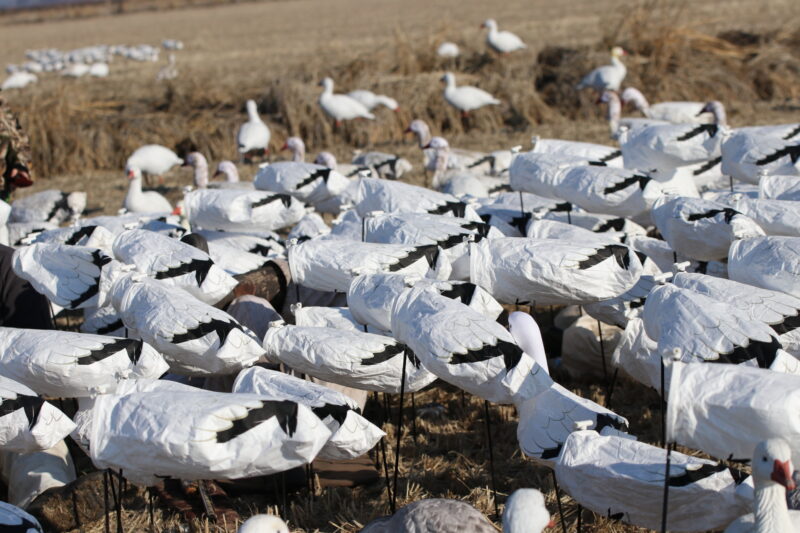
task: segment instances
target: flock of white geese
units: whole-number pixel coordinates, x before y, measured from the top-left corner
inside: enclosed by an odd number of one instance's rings
[[[516,406],[520,449],[531,460],[552,469],[560,487],[585,508],[636,526],[672,531],[789,532],[800,529],[800,513],[787,507],[800,445],[800,124],[730,128],[721,102],[649,102],[637,88],[624,88],[624,49],[614,47],[610,63],[587,74],[575,90],[594,90],[607,106],[613,146],[535,137],[530,148],[497,146],[483,153],[453,148],[421,119],[410,123],[432,189],[401,182],[416,164],[390,153],[364,152],[345,165],[325,151],[309,164],[302,138],[285,141],[293,160],[261,163],[252,182],[241,181],[233,161],[220,162],[212,176],[205,155],[195,151],[184,159],[159,144],[140,147],[127,161],[125,172],[130,181],[122,215],[82,218],[86,194],[46,191],[3,205],[3,240],[16,248],[13,269],[58,309],[84,310],[81,332],[0,328],[0,447],[25,454],[51,448],[70,435],[100,469],[121,469],[132,482],[150,486],[162,479],[233,479],[278,473],[318,458],[345,459],[367,454],[385,434],[363,416],[355,396],[263,367],[264,363],[281,364],[302,374],[355,391],[409,394],[442,380],[489,402]],[[663,449],[637,440],[624,417],[559,385],[549,374],[556,363],[586,376],[607,368],[657,390],[665,401]],[[495,531],[486,517],[463,501],[421,500],[367,525],[363,531]],[[238,283],[234,276],[272,265],[284,273],[290,298],[257,320],[219,308]],[[583,349],[546,354],[537,323],[524,313],[504,311],[519,305],[552,305],[575,311],[563,338],[589,338]],[[395,99],[363,90],[338,95],[330,78],[323,79],[319,105],[333,120],[374,119],[374,107],[398,108]],[[542,531],[551,522],[541,494],[533,487],[515,492],[504,502],[503,531]],[[194,186],[175,207],[157,192],[142,190],[143,175],[160,176],[181,163],[193,167]],[[250,100],[235,142],[240,155],[249,160],[267,151],[271,132]],[[500,102],[477,87],[457,86],[453,73],[444,74],[444,100],[465,113]],[[502,54],[525,48],[523,40],[487,19],[487,44]],[[288,531],[278,517],[256,516],[241,527],[242,533]],[[17,507],[3,505],[0,520],[38,530],[35,519]],[[187,378],[230,377],[228,390],[217,392],[187,384]],[[69,418],[44,398],[77,398],[78,414]],[[751,460],[749,477],[721,461]],[[621,118],[625,103],[634,104],[644,118]],[[716,459],[704,459],[674,451],[676,443]],[[458,51],[442,43],[440,55]]]

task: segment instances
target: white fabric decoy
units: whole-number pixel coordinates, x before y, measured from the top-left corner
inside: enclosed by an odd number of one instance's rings
[[[588,213],[580,211],[576,212],[571,208],[571,204],[565,203],[563,209],[555,209],[545,213],[542,218],[554,221],[571,224],[591,231],[597,233],[609,233],[613,236],[621,233],[629,237],[639,235],[644,236],[648,232],[645,228],[630,219],[607,215]]]
[[[38,81],[38,77],[34,74],[22,71],[18,71],[13,73],[5,79],[0,87],[0,90],[4,90],[21,89]]]
[[[373,120],[375,117],[362,103],[346,95],[333,93],[334,83],[331,78],[326,77],[318,84],[324,88],[318,100],[320,106],[325,113],[336,121],[338,125],[343,120],[350,120],[358,118],[363,118]]]
[[[161,355],[150,346],[139,340],[54,330],[41,330],[10,328],[2,327],[0,331],[0,359],[3,375],[26,385],[40,394],[48,397],[69,398],[84,397],[114,392],[121,382],[127,379],[158,378],[168,370],[168,366]]]
[[[662,185],[645,172],[617,168],[588,165],[580,165],[568,169],[556,185],[556,195],[590,212],[626,217],[632,217],[649,210],[663,191]]]
[[[705,163],[721,157],[721,146],[731,132],[726,127],[713,124],[668,124],[664,125],[655,125],[625,130],[620,134],[619,139],[625,167],[633,169],[655,169],[664,170],[692,164]]]
[[[800,401],[799,376],[738,365],[704,365],[691,363],[673,362],[667,370],[670,380],[666,419],[667,439],[699,450],[722,459],[746,460],[760,441],[781,436],[790,443],[793,459],[800,460],[800,424],[793,412]]]
[[[65,438],[75,429],[75,425],[70,418],[57,408],[43,399],[32,389],[5,376],[5,372],[0,378],[0,447],[5,452],[27,453],[49,449]]]
[[[706,361],[720,363],[743,364],[785,372],[796,373],[800,370],[800,362],[784,351],[775,331],[764,321],[752,319],[749,312],[700,293],[674,285],[666,284],[653,289],[646,299],[642,315],[647,335],[657,343],[660,354],[672,354],[683,362]]]
[[[397,111],[399,106],[396,100],[385,95],[380,95],[368,90],[355,90],[348,93],[347,96],[361,103],[368,111],[372,111],[377,106],[381,105],[393,111]]]
[[[476,211],[483,221],[496,227],[508,237],[519,237],[525,235],[526,229],[535,212],[543,216],[550,211],[567,210],[573,210],[571,204],[525,192],[508,192],[499,194],[491,198],[478,199],[479,206]]]
[[[331,437],[318,454],[318,458],[336,461],[357,458],[371,450],[386,433],[361,416],[361,411],[356,402],[344,394],[327,387],[282,373],[259,367],[254,367],[240,372],[233,385],[233,392],[255,394],[279,401],[290,401],[307,406],[331,431]]]
[[[536,365],[535,361],[518,346],[509,332],[495,321],[457,301],[443,296],[430,287],[419,286],[407,290],[398,297],[392,309],[391,330],[394,336],[412,349],[424,367],[441,379],[459,387],[470,393],[492,402],[506,404],[524,400],[539,391],[531,371]]]
[[[208,243],[209,255],[214,263],[228,274],[234,276],[257,270],[261,268],[270,261],[270,257],[277,257],[274,255],[268,257],[257,253],[248,252],[236,246],[232,246],[229,241],[223,240],[216,240]]]
[[[142,146],[133,152],[126,162],[126,172],[132,169],[137,169],[144,173],[157,176],[161,176],[168,171],[174,166],[183,164],[183,159],[179,158],[176,153],[168,148],[161,145],[152,144]]]
[[[619,91],[622,82],[627,74],[627,70],[620,58],[628,53],[618,45],[611,49],[611,64],[599,67],[591,71],[583,77],[576,87],[578,91],[586,88],[590,88],[600,92],[608,90],[615,91]]]
[[[690,123],[713,123],[717,122],[713,114],[705,108],[707,104],[703,102],[681,101],[667,101],[650,105],[642,92],[633,87],[627,87],[620,95],[623,104],[631,103],[648,118],[677,124]]]
[[[30,282],[35,289],[57,305],[69,309],[77,309],[97,306],[100,277],[104,266],[112,262],[112,258],[99,249],[61,244],[36,244],[15,250],[12,267],[15,273],[22,278]]]
[[[595,232],[580,226],[558,221],[545,219],[532,219],[529,223],[527,227],[526,237],[538,240],[544,239],[565,240],[574,243],[581,243],[593,245],[620,244],[625,237],[624,233],[615,231],[599,232]]]
[[[769,199],[791,201],[800,201],[800,177],[788,175],[770,175],[766,176],[761,176],[759,182],[759,197],[762,199]]]
[[[374,172],[373,176],[388,179],[397,179],[410,172],[413,168],[410,162],[406,159],[394,154],[384,152],[372,151],[356,153],[350,163],[358,169],[365,169]]]
[[[653,261],[662,272],[671,272],[674,262],[690,262],[685,271],[713,275],[717,277],[727,277],[727,266],[723,263],[715,261],[708,262],[692,260],[682,254],[677,254],[669,245],[666,241],[649,237],[643,234],[628,235],[625,242],[629,246],[639,254],[643,254],[649,259]]]
[[[137,167],[130,167],[127,172],[127,176],[129,180],[129,187],[123,205],[126,210],[131,213],[171,213],[173,208],[167,199],[157,192],[153,191],[142,191],[142,171]]]
[[[288,257],[293,281],[305,287],[322,291],[347,292],[353,278],[360,274],[384,272],[392,272],[444,279],[448,279],[452,270],[446,254],[436,245],[418,245],[381,244],[316,238],[288,247]]]
[[[135,266],[138,271],[169,285],[181,288],[201,301],[213,305],[229,294],[239,282],[214,263],[210,256],[198,248],[171,238],[145,230],[134,229],[119,234],[113,244],[113,252],[117,260]]]
[[[4,502],[0,502],[0,530],[10,533],[44,533],[44,530],[36,518],[19,508],[9,503]],[[2,88],[4,91],[7,87],[5,85]]]
[[[525,49],[527,46],[518,36],[511,32],[507,31],[498,31],[497,24],[494,19],[487,19],[480,27],[488,29],[486,40],[488,46],[499,53],[508,54],[514,51]]]
[[[371,333],[384,336],[391,336],[391,333],[387,330],[380,329],[369,325],[366,326],[355,319],[349,307],[336,307],[304,306],[301,304],[294,304],[292,310],[295,320],[295,325],[306,327],[318,327],[331,328],[349,331],[354,331]]]
[[[652,217],[660,233],[673,250],[688,257],[702,261],[712,261],[726,258],[732,242],[741,239],[748,239],[764,235],[763,231],[752,219],[721,203],[695,198],[663,196],[655,202],[652,212]]]
[[[616,147],[599,144],[558,139],[541,138],[537,135],[531,138],[532,150],[528,153],[543,154],[551,154],[555,156],[564,156],[585,159],[588,163],[600,166],[623,167],[622,152]]]
[[[460,52],[459,48],[457,44],[452,42],[442,42],[437,48],[436,52],[439,57],[450,58],[454,58],[458,57]]]
[[[542,369],[549,374],[549,367],[541,336],[540,328],[533,318],[528,314],[517,311],[510,313],[508,319],[509,331],[517,344],[525,353],[529,354]]]
[[[470,245],[470,257],[471,281],[485,289],[500,302],[508,304],[522,303],[549,304],[583,304],[617,297],[633,288],[641,275],[642,265],[636,254],[626,246],[619,244],[580,244],[550,239],[536,240],[524,238],[503,238],[483,241]]]
[[[755,221],[764,231],[768,235],[800,237],[800,205],[794,201],[762,199],[751,198],[741,193],[725,193],[716,196],[715,201],[725,204]]]
[[[244,521],[237,531],[237,533],[290,533],[289,528],[283,520],[276,516],[271,515],[259,514],[251,517]]]
[[[365,242],[392,244],[401,244],[414,246],[425,245],[436,245],[447,254],[453,270],[450,279],[461,280],[468,280],[470,273],[469,242],[477,242],[483,239],[502,238],[503,234],[498,230],[483,222],[473,222],[458,218],[439,215],[412,213],[397,213],[393,214],[382,214],[366,217],[364,221],[364,230]]]
[[[633,525],[657,530],[661,527],[663,494],[665,489],[666,455],[663,449],[623,437],[598,435],[595,431],[576,431],[567,438],[555,467],[555,472],[560,486],[577,502],[597,513]],[[672,451],[669,472],[669,496],[667,514],[667,529],[671,531],[715,530],[723,527],[747,508],[748,502],[736,493],[737,479],[726,465]]]
[[[412,349],[390,337],[351,330],[342,330],[333,328],[292,326],[278,323],[271,326],[265,336],[263,344],[269,359],[275,362],[282,362],[295,370],[325,381],[363,390],[391,393],[399,393],[402,385],[402,371],[405,358],[405,392],[416,392],[433,382],[437,378],[422,365]]]
[[[385,213],[394,213],[399,212],[441,214],[463,218],[472,221],[481,222],[480,218],[471,207],[453,196],[428,189],[401,182],[384,180],[373,178],[364,178],[359,180],[359,186],[355,202],[355,208],[359,216],[364,217],[375,211],[381,211]]]
[[[500,105],[500,101],[487,92],[476,87],[468,86],[456,86],[455,77],[451,72],[447,72],[440,80],[445,83],[444,98],[446,102],[465,114],[476,109],[489,105]]]
[[[800,299],[800,237],[782,237],[768,236],[748,239],[732,242],[728,256],[728,272],[730,279],[763,288],[787,293]]]
[[[311,462],[330,437],[330,431],[308,407],[289,401],[272,401],[255,394],[217,393],[167,381],[140,380],[128,383],[126,388],[114,394],[100,395],[91,402],[85,402],[76,416],[78,427],[73,435],[97,468],[123,469],[127,479],[140,485],[151,486],[168,476],[185,480],[212,479],[234,479],[274,474]]]
[[[285,251],[282,240],[278,234],[271,231],[264,231],[259,234],[209,230],[200,230],[196,232],[207,240],[210,246],[212,242],[217,242],[244,252],[261,255],[266,257],[270,256],[283,255]]]
[[[724,533],[759,533],[767,531],[778,533],[789,533],[800,530],[800,510],[787,510],[786,493],[797,488],[793,478],[793,463],[787,441],[781,437],[761,442],[754,449],[752,459],[752,474],[754,489],[753,512],[737,519],[726,528]]]
[[[499,175],[507,171],[513,157],[511,150],[502,150],[486,153],[456,148],[450,148],[446,164],[447,169],[455,169],[486,172],[491,175]],[[425,161],[425,169],[429,171],[436,171],[436,155],[435,150],[428,148],[433,138],[428,124],[424,120],[414,119],[404,133],[413,133],[417,138],[419,148],[423,150]]]
[[[103,307],[92,307],[84,309],[84,314],[83,321],[80,326],[80,332],[101,335],[106,335],[114,337],[121,337],[125,336],[125,327],[116,310],[109,304]]]
[[[37,222],[44,221],[59,224],[77,217],[82,214],[86,206],[87,196],[86,192],[76,192],[68,193],[53,189],[49,189],[15,200],[12,204],[12,209],[8,221],[13,222]]]
[[[288,194],[303,202],[316,205],[344,192],[350,186],[350,181],[335,170],[322,166],[310,163],[296,162],[277,162],[260,167],[255,177],[254,182],[256,189],[266,191]]]
[[[193,229],[200,229],[248,233],[257,233],[277,230],[295,224],[305,215],[305,209],[301,202],[289,195],[255,191],[228,189],[205,189],[191,192],[185,196],[184,207],[190,223]]]
[[[576,166],[590,164],[587,159],[569,155],[527,152],[516,155],[509,169],[510,186],[513,190],[531,193],[544,198],[560,199],[558,189],[559,184],[564,178],[568,170]]]
[[[621,336],[612,356],[611,361],[614,367],[621,368],[623,372],[636,381],[659,391],[661,383],[661,366],[662,358],[658,351],[658,343],[649,338],[646,333],[643,320],[637,317],[629,320]],[[665,391],[669,391],[669,373],[665,377],[664,385]]]
[[[255,334],[242,326],[226,313],[198,300],[179,288],[171,287],[137,273],[119,276],[110,287],[109,296],[131,336],[139,337],[163,354],[173,372],[188,375],[223,375],[232,374],[256,362],[264,353]]]
[[[315,212],[311,211],[304,216],[292,229],[286,237],[286,242],[294,240],[302,241],[329,234],[331,230],[322,217]]]
[[[762,172],[771,175],[800,175],[800,140],[796,137],[800,131],[800,124],[789,124],[781,126],[766,126],[742,128],[736,129],[723,143],[721,149],[722,173],[749,183],[758,184]]]
[[[56,229],[44,231],[36,236],[32,244],[42,243],[45,244],[60,244],[82,246],[92,248],[99,248],[108,255],[112,255],[112,246],[115,236],[105,227],[88,224],[88,225],[64,227]]]
[[[259,116],[257,106],[255,100],[247,100],[246,105],[248,120],[241,125],[237,133],[237,147],[240,154],[245,154],[249,152],[259,150],[267,152],[271,135],[270,131],[268,127]]]

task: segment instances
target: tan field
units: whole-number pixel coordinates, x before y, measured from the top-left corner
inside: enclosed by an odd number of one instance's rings
[[[800,11],[795,0],[718,0],[625,2],[609,0],[501,0],[286,0],[134,12],[110,17],[97,7],[92,17],[50,21],[59,14],[0,17],[0,64],[24,62],[24,50],[52,47],[68,49],[97,44],[159,44],[164,37],[184,40],[185,49],[176,53],[179,78],[170,82],[154,81],[166,55],[157,63],[138,63],[116,58],[108,78],[69,80],[45,73],[31,89],[3,94],[18,111],[34,145],[37,184],[30,191],[54,187],[89,191],[89,207],[110,214],[120,208],[127,184],[122,172],[126,157],[140,144],[157,143],[172,147],[188,137],[212,161],[238,158],[233,135],[244,118],[244,100],[254,98],[272,131],[272,159],[282,158],[279,149],[289,134],[304,137],[310,157],[324,148],[346,162],[354,149],[375,149],[403,154],[419,167],[420,151],[402,132],[412,118],[423,118],[455,147],[489,150],[529,143],[532,135],[610,143],[604,112],[589,94],[577,94],[572,87],[588,69],[608,62],[608,49],[616,43],[629,50],[627,84],[639,87],[651,100],[722,100],[733,126],[800,121]],[[437,401],[446,407],[442,420],[418,420],[418,441],[415,445],[405,420],[398,506],[427,496],[465,499],[489,516],[493,515],[482,403],[476,398],[463,400],[452,388],[436,386],[416,397],[417,406]],[[295,531],[358,531],[368,520],[389,513],[384,479],[374,485],[354,489],[328,489],[314,496],[302,490],[292,501],[287,518]],[[545,494],[558,531],[576,529],[578,506],[564,495],[565,525],[560,523],[550,473],[523,457],[516,443],[516,415],[511,407],[492,407],[495,457],[500,504],[515,487],[539,487]],[[319,79],[333,76],[339,93],[362,88],[396,97],[402,108],[396,113],[379,108],[376,120],[350,123],[337,130],[317,105]],[[631,421],[631,432],[648,442],[658,441],[658,398],[650,391],[631,382],[619,382],[612,407]],[[439,78],[447,69],[456,72],[458,82],[475,84],[502,99],[502,105],[477,111],[465,120],[442,100]],[[480,23],[489,17],[522,37],[529,49],[505,57],[486,51]],[[645,531],[584,512],[582,531]],[[587,383],[555,376],[572,389],[603,404],[603,383]],[[126,531],[150,530],[147,512],[133,504],[125,513]],[[236,499],[242,517],[264,509],[275,501],[255,496]],[[190,172],[176,169],[165,179],[173,202],[180,197],[179,186],[191,183]],[[433,51],[442,40],[456,41],[463,50],[459,60],[440,60]],[[157,511],[158,530],[177,531],[181,518],[164,509]],[[84,532],[103,532],[103,521],[84,525]],[[418,169],[408,180],[421,184],[424,175]],[[394,424],[384,426],[394,448]],[[241,166],[243,178],[252,176],[253,168]],[[204,521],[198,529],[212,531],[216,526]]]

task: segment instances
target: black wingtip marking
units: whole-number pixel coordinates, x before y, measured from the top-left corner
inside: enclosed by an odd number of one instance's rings
[[[452,299],[458,299],[465,305],[470,305],[476,289],[476,285],[470,282],[465,282],[463,283],[453,283],[452,288],[448,290],[442,291],[439,293],[443,296]]]
[[[498,357],[503,357],[506,370],[509,371],[515,367],[520,361],[523,351],[516,344],[498,339],[497,344],[493,345],[485,345],[478,349],[474,350],[470,350],[463,354],[453,353],[451,358],[448,364],[468,364],[482,362]]]
[[[579,263],[578,268],[583,270],[590,268],[613,256],[620,267],[627,270],[630,265],[630,250],[626,246],[610,244],[598,249],[595,253]]]
[[[611,231],[623,231],[626,222],[624,218],[615,218],[608,221],[600,225],[593,230],[594,232],[601,233]]]
[[[0,417],[10,414],[20,409],[24,409],[25,414],[29,422],[29,429],[32,429],[36,424],[44,402],[44,399],[38,396],[18,395],[16,399],[4,399],[0,405]]]
[[[611,186],[607,187],[603,190],[603,194],[610,194],[625,189],[634,184],[638,184],[640,189],[643,190],[652,179],[649,176],[633,175]]]
[[[57,215],[60,210],[64,210],[71,214],[72,211],[68,204],[67,199],[69,195],[68,193],[62,192],[60,197],[54,204],[51,210],[47,215],[45,220],[50,221]]]
[[[119,338],[103,345],[98,349],[90,351],[88,355],[78,358],[77,365],[89,365],[107,358],[123,350],[127,352],[128,357],[133,364],[137,364],[142,352],[143,342],[140,340]]]
[[[722,159],[720,155],[720,157],[715,158],[708,161],[697,169],[692,172],[693,176],[697,176],[702,174],[709,170],[718,164],[720,164]]]
[[[398,343],[399,344],[387,344],[381,352],[374,352],[372,356],[361,360],[361,364],[367,366],[371,366],[383,363],[403,352],[404,346]]]
[[[685,141],[704,133],[708,133],[709,137],[715,137],[720,127],[716,124],[702,124],[682,135],[676,138],[677,141]]]
[[[692,470],[686,470],[681,476],[671,476],[668,483],[670,486],[677,487],[683,487],[701,480],[728,469],[725,465],[721,463],[715,464],[703,464],[700,468]]]
[[[528,212],[525,212],[511,219],[510,225],[518,230],[525,235],[527,229],[527,225],[532,218],[532,213]]]
[[[494,169],[496,159],[493,155],[489,154],[485,156],[478,159],[467,166],[469,169],[475,168],[483,164],[488,162],[490,165],[490,169]]]
[[[262,407],[249,410],[247,414],[244,418],[233,420],[231,428],[218,432],[216,440],[220,444],[228,442],[272,417],[276,417],[280,427],[291,438],[297,429],[298,404],[290,401],[263,401]]]
[[[236,329],[242,330],[241,326],[234,321],[226,321],[213,319],[208,322],[202,322],[196,327],[183,334],[174,335],[171,340],[172,344],[177,344],[202,337],[212,332],[216,332],[219,338],[219,346],[221,347],[225,342],[229,334]]]
[[[322,177],[323,182],[327,183],[332,169],[325,167],[313,171],[309,176],[302,180],[296,185],[295,190],[298,190]]]
[[[780,323],[771,325],[772,329],[779,335],[782,335],[789,332],[794,330],[800,328],[800,313],[792,316],[785,317],[785,319]]]
[[[770,368],[777,356],[777,351],[783,348],[777,338],[772,337],[770,342],[751,340],[747,347],[736,346],[733,351],[727,354],[720,354],[719,358],[715,360],[710,360],[707,362],[717,363],[740,364],[751,360],[755,360],[760,368]]]
[[[800,133],[800,125],[798,125],[798,126],[785,135],[782,139],[784,140],[788,140]]]
[[[420,259],[424,257],[427,261],[430,268],[434,268],[438,259],[439,250],[439,246],[435,244],[433,245],[428,245],[418,246],[410,250],[405,257],[400,258],[397,262],[388,266],[388,272],[396,272],[411,265]],[[462,238],[458,240],[461,242]]]
[[[155,279],[166,279],[180,276],[194,271],[197,282],[197,286],[201,286],[206,278],[210,269],[214,265],[213,261],[210,259],[194,259],[186,263],[182,263],[176,267],[161,271],[155,273]]]
[[[336,405],[327,403],[322,406],[311,408],[312,412],[321,420],[324,420],[327,416],[331,416],[339,425],[343,425],[348,413],[352,409],[346,405]]]
[[[466,211],[466,204],[462,202],[448,202],[438,206],[435,208],[428,211],[428,213],[433,214],[441,214],[452,213],[456,217],[460,218],[464,218]]]
[[[79,296],[69,302],[69,308],[75,308],[99,293],[99,274],[94,284],[89,287]],[[91,261],[98,269],[102,269],[102,267],[112,261],[111,257],[108,256],[99,250],[96,250],[91,253]]]
[[[287,194],[280,193],[267,196],[251,204],[251,210],[271,203],[277,201],[281,201],[285,208],[289,208],[291,204],[291,196]]]
[[[598,161],[604,163],[604,164],[612,160],[623,156],[621,150],[616,150],[611,152],[605,156],[599,159]]]
[[[687,220],[691,222],[705,218],[712,218],[718,214],[724,213],[724,219],[725,223],[730,223],[732,219],[735,215],[740,215],[741,213],[733,208],[727,208],[720,209],[713,209],[708,211],[704,213],[696,213],[687,215]]]
[[[796,164],[800,158],[800,144],[795,145],[786,146],[763,158],[756,161],[756,165],[762,166],[775,161],[785,156],[789,157],[793,164]]]
[[[121,319],[115,321],[108,324],[107,325],[97,329],[95,333],[101,335],[105,335],[115,331],[121,328],[124,328],[124,324]]]
[[[91,225],[89,226],[84,226],[80,228],[71,235],[64,243],[68,245],[77,245],[80,240],[84,237],[90,238],[93,233],[97,227],[96,225]]]

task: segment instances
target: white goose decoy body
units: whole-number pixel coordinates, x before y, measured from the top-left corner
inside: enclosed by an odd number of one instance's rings
[[[587,74],[576,87],[579,90],[586,88],[591,88],[599,92],[607,90],[618,91],[622,82],[626,76],[627,70],[620,57],[628,54],[621,47],[615,46],[611,51],[611,64],[598,67]]]
[[[137,169],[144,173],[157,176],[161,176],[168,171],[174,166],[183,164],[183,160],[174,152],[168,148],[161,145],[152,144],[142,146],[133,152],[126,162],[126,170]]]
[[[252,100],[248,100],[246,104],[248,116],[248,121],[242,124],[239,129],[237,135],[237,144],[239,153],[244,154],[256,150],[263,151],[267,151],[271,135],[270,130],[260,117],[258,113],[256,102]]]
[[[476,87],[468,86],[456,86],[455,77],[452,73],[448,72],[440,80],[445,83],[444,97],[447,102],[461,111],[465,114],[469,112],[487,105],[497,105],[501,103],[500,101],[487,92]]]
[[[489,47],[498,52],[506,54],[518,50],[528,48],[518,36],[511,32],[507,31],[498,31],[495,19],[487,19],[480,27],[488,29],[486,41]]]
[[[130,181],[128,190],[124,202],[124,206],[127,211],[133,213],[169,213],[173,210],[172,206],[166,198],[157,192],[153,191],[142,191],[142,174],[139,168],[133,167],[128,169],[127,175]]]
[[[335,120],[338,125],[343,120],[350,120],[358,118],[374,119],[375,117],[362,103],[346,95],[333,93],[334,83],[331,78],[326,77],[319,83],[323,87],[323,91],[319,98],[319,104],[324,112]]]

